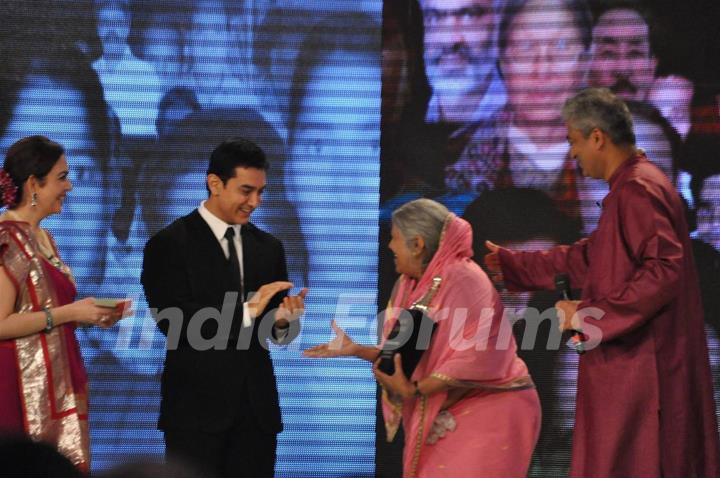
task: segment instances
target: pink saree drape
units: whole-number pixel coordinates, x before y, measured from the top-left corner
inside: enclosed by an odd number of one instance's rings
[[[510,324],[503,322],[503,308],[499,296],[486,274],[472,260],[472,229],[466,221],[451,215],[446,222],[438,250],[419,281],[402,276],[391,299],[392,311],[408,307],[426,294],[436,276],[442,279],[441,285],[430,306],[429,315],[437,324],[434,335],[411,379],[421,380],[429,376],[446,381],[453,387],[452,391],[439,393],[420,399],[398,400],[383,392],[383,411],[389,441],[393,438],[401,419],[405,430],[404,478],[471,477],[484,476],[525,477],[540,428],[540,407],[537,395],[524,363],[516,356],[516,347]],[[443,410],[448,394],[462,394],[462,398]],[[384,327],[385,336],[391,329],[398,315],[390,313]]]

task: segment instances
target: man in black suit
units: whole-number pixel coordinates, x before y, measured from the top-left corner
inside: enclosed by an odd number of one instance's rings
[[[297,336],[306,288],[296,296],[286,296],[286,291],[293,286],[288,280],[283,246],[276,238],[249,223],[252,212],[261,204],[268,164],[264,153],[255,143],[235,137],[220,144],[211,155],[207,176],[208,199],[189,215],[180,218],[152,237],[145,246],[142,281],[147,299],[160,329],[167,336],[168,346],[161,386],[162,401],[158,427],[164,431],[167,458],[185,461],[214,476],[272,477],[274,473],[276,438],[282,427],[276,384],[267,344],[268,339],[276,343],[287,343]]]

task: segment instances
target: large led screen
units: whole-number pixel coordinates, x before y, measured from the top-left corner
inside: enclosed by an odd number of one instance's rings
[[[378,245],[381,1],[348,2],[243,0],[2,1],[3,30],[0,34],[2,57],[0,151],[23,136],[42,133],[66,147],[73,189],[61,214],[45,221],[77,279],[80,296],[129,297],[135,301],[135,314],[109,330],[83,328],[77,331],[90,381],[90,418],[92,465],[95,472],[145,457],[162,458],[164,448],[161,431],[156,430],[165,342],[148,311],[140,283],[143,247],[148,238],[175,219],[196,209],[207,196],[204,179],[211,150],[226,138],[241,135],[261,145],[271,161],[268,188],[252,222],[283,241],[295,291],[309,287],[301,336],[288,346],[271,348],[285,428],[279,438],[277,476],[374,476],[376,387],[369,364],[348,360],[314,360],[301,357],[303,349],[332,339],[330,321],[334,316],[360,342],[375,343]]]
[[[382,153],[380,225],[382,242],[388,240],[390,213],[402,203],[422,196],[436,199],[473,224],[475,260],[482,263],[485,239],[516,249],[534,250],[573,242],[595,229],[607,187],[604,182],[583,178],[570,155],[560,109],[566,99],[586,86],[608,87],[627,101],[634,122],[638,145],[663,170],[686,201],[696,263],[700,275],[708,343],[717,399],[720,381],[720,303],[720,246],[719,237],[720,177],[720,46],[716,35],[719,16],[714,2],[632,1],[586,0],[403,0],[384,3]],[[523,320],[515,324],[520,357],[526,361],[542,401],[542,429],[529,474],[536,477],[567,476],[573,428],[577,354],[563,342],[554,343],[549,329],[541,327],[536,336],[525,334]],[[547,310],[561,297],[553,291],[520,294],[501,291],[504,304],[516,317],[524,317],[525,310]],[[398,476],[400,442],[388,446],[378,439],[378,476]],[[380,298],[386,300],[395,279],[391,257],[381,249]]]
[[[417,196],[435,198],[473,223],[477,261],[484,255],[483,240],[529,249],[573,241],[588,234],[598,221],[605,185],[582,178],[570,158],[559,114],[563,100],[585,86],[608,86],[629,102],[641,148],[669,175],[686,202],[702,289],[716,400],[720,399],[720,47],[716,33],[720,18],[713,1],[505,0],[302,0],[6,0],[0,3],[0,58],[0,154],[19,137],[41,133],[65,145],[74,186],[61,214],[45,221],[76,276],[81,296],[134,298],[136,313],[110,330],[77,330],[89,376],[92,465],[95,472],[144,457],[160,458],[164,452],[162,434],[156,429],[165,343],[147,309],[140,282],[143,246],[149,237],[176,218],[195,209],[206,196],[204,178],[210,151],[227,136],[246,136],[260,144],[271,158],[268,190],[252,221],[284,241],[292,282],[310,288],[301,336],[286,347],[271,347],[285,428],[279,437],[277,477],[399,477],[402,436],[386,444],[370,364],[353,359],[303,359],[302,350],[331,339],[332,317],[358,342],[376,344],[376,311],[385,305],[396,276],[388,250],[390,212]],[[516,329],[521,356],[528,364],[543,405],[542,431],[530,471],[532,477],[565,476],[572,438],[577,357],[566,346],[547,347],[548,330],[540,329],[537,342],[524,346],[521,321]],[[501,292],[506,307],[521,315],[527,306],[545,310],[558,299],[552,292],[517,295]]]

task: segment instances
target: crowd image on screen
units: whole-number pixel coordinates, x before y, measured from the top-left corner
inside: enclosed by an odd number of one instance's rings
[[[24,62],[16,75],[3,75],[2,82],[3,109],[0,119],[0,150],[4,152],[13,142],[31,133],[48,135],[62,142],[66,147],[74,188],[73,196],[66,202],[62,217],[49,218],[48,225],[62,241],[68,243],[63,253],[65,260],[71,266],[85,288],[84,293],[91,293],[102,282],[105,271],[105,256],[110,204],[107,193],[111,150],[111,129],[109,112],[98,77],[82,54],[69,49],[64,55],[50,58],[35,57]],[[83,243],[64,241],[65,237],[72,237],[76,227],[92,232]]]
[[[497,70],[497,37],[499,13],[497,0],[456,0],[452,1],[422,0],[421,5],[424,27],[424,58],[427,77],[433,93],[425,116],[428,123],[438,122],[453,123],[461,128],[486,117],[502,106],[505,100],[503,85]]]
[[[590,13],[584,1],[555,1],[551,2],[513,1],[506,4],[500,26],[499,40],[500,52],[500,70],[507,89],[507,105],[487,121],[475,125],[457,162],[446,167],[446,187],[450,195],[467,194],[466,201],[486,189],[513,187],[534,187],[548,192],[565,211],[579,219],[577,205],[580,189],[584,184],[578,174],[573,159],[569,157],[566,139],[566,128],[559,114],[563,101],[583,87],[590,36]]]
[[[98,31],[103,47],[103,55],[92,64],[100,79],[106,99],[119,119],[122,133],[136,135],[152,135],[156,133],[152,120],[157,115],[157,106],[162,90],[160,81],[152,65],[136,57],[132,52],[127,42],[130,30],[131,14],[129,0],[99,0],[96,4]],[[128,95],[128,90],[133,91],[133,95]]]
[[[138,58],[152,65],[162,85],[164,91],[183,83],[184,61],[184,39],[187,28],[187,15],[183,7],[183,0],[169,0],[160,2],[133,2],[131,6],[131,25],[128,40],[132,53]]]
[[[606,182],[582,176],[566,142],[567,129],[560,115],[564,100],[586,87],[607,87],[628,103],[632,116],[638,145],[669,179],[687,205],[690,220],[697,216],[697,229],[693,234],[708,326],[714,327],[717,305],[713,305],[712,290],[717,290],[719,263],[716,257],[718,221],[713,221],[713,205],[720,204],[720,188],[713,188],[713,172],[720,148],[720,104],[717,100],[719,68],[709,51],[717,51],[716,44],[702,44],[704,35],[697,31],[676,32],[679,38],[663,37],[676,19],[656,3],[641,0],[453,2],[445,3],[417,0],[386,11],[384,48],[386,57],[395,59],[384,68],[384,85],[389,85],[393,110],[383,112],[383,135],[381,191],[381,218],[404,201],[423,196],[436,199],[458,214],[477,208],[476,202],[489,193],[531,188],[544,192],[558,210],[573,224],[578,237],[589,236],[596,227],[608,189]],[[560,408],[549,408],[543,424],[543,441],[559,430],[565,430],[560,453],[537,456],[530,476],[555,476],[566,472],[574,403],[560,399]],[[545,396],[567,397],[572,390],[573,354],[550,361],[552,391]],[[482,52],[495,68],[475,71],[477,89],[471,90],[463,60],[469,61],[471,51]],[[502,92],[502,101],[484,104],[482,113],[473,115],[481,87],[493,84],[487,91]],[[685,55],[705,50],[705,63],[682,62]],[[381,261],[381,283],[389,292],[390,282],[386,259]],[[507,303],[525,303],[536,299],[502,295]],[[709,344],[713,358],[720,352],[720,343]],[[419,32],[412,20],[419,16],[423,25]],[[443,63],[438,52],[452,53]],[[480,11],[487,15],[483,24],[478,21]],[[531,248],[544,249],[542,244],[529,243]],[[416,48],[424,53],[418,60],[414,54]],[[685,52],[680,45],[698,50]],[[527,220],[528,212],[518,214]]]
[[[698,238],[711,245],[716,249],[720,251],[720,174],[714,174],[702,179],[698,194],[697,217],[697,228]]]
[[[649,92],[647,100],[659,109],[662,115],[666,118],[679,134],[684,141],[691,128],[691,103],[694,93],[694,85],[689,79],[680,75],[668,75],[656,78]]]
[[[417,27],[412,29],[415,36],[389,33],[386,25],[385,38],[395,38],[394,46],[385,45],[384,57],[405,57],[402,72],[413,75],[406,80],[398,79],[392,66],[385,60],[387,78],[383,78],[384,89],[391,82],[407,83],[398,94],[399,108],[408,110],[396,114],[399,123],[394,131],[385,135],[394,138],[396,143],[383,142],[383,157],[392,156],[392,161],[384,161],[383,167],[402,180],[397,184],[389,184],[382,188],[399,195],[384,206],[382,215],[388,217],[393,208],[422,195],[440,195],[444,189],[443,168],[446,163],[454,162],[463,150],[469,136],[478,123],[486,121],[505,105],[507,98],[506,89],[498,68],[498,33],[502,10],[502,2],[498,0],[456,0],[449,2],[434,0],[421,0],[412,11],[419,19]],[[420,55],[412,55],[413,42],[420,46]],[[409,56],[397,48],[407,48]]]
[[[0,57],[0,154],[21,137],[40,133],[65,145],[73,188],[61,215],[46,220],[78,282],[80,296],[133,297],[136,313],[110,331],[77,330],[91,383],[90,418],[94,470],[105,470],[130,455],[162,456],[162,438],[156,426],[165,338],[156,332],[139,284],[143,246],[150,236],[176,218],[196,208],[208,196],[204,184],[209,151],[229,136],[255,136],[272,161],[264,203],[252,220],[284,242],[292,282],[311,288],[304,331],[307,342],[322,343],[340,294],[358,294],[361,304],[352,304],[350,323],[375,323],[377,304],[389,296],[394,272],[386,245],[391,210],[419,196],[435,199],[474,224],[475,260],[482,261],[484,238],[515,249],[541,249],[592,234],[609,188],[605,182],[583,177],[569,151],[561,109],[565,100],[588,86],[607,87],[628,103],[639,147],[662,170],[686,202],[706,316],[716,394],[720,398],[720,120],[719,45],[701,43],[702,31],[682,31],[684,42],[662,37],[664,22],[719,16],[710,9],[681,6],[667,14],[668,3],[649,0],[412,0],[337,2],[286,0],[14,0],[0,3]],[[307,422],[318,429],[318,443],[368,444],[346,476],[373,476],[373,461],[384,462],[382,443],[374,456],[375,385],[368,368],[321,363],[310,366],[287,350],[274,350],[288,433],[280,436],[279,476],[293,476],[291,468],[311,461],[313,472],[331,474],[346,457],[293,456],[294,443],[309,436]],[[565,474],[572,431],[574,354],[522,348],[523,323],[518,323],[516,338],[543,400],[543,429],[530,477]],[[500,293],[508,309],[551,307],[555,293]],[[328,391],[303,388],[319,376],[328,379]],[[344,416],[334,426],[321,421],[323,412]],[[357,390],[354,402],[342,393],[347,389]],[[706,62],[679,61],[704,55]],[[376,340],[372,329],[364,339]]]
[[[378,155],[378,137],[371,125],[379,123],[380,103],[379,58],[366,48],[370,42],[379,43],[374,22],[367,16],[344,14],[345,20],[332,16],[318,23],[307,36],[299,54],[292,85],[292,97],[289,110],[290,156],[286,164],[288,192],[298,206],[301,226],[309,246],[311,279],[319,284],[327,284],[333,271],[323,267],[323,249],[328,246],[327,239],[332,233],[333,226],[322,218],[310,216],[311,206],[321,200],[312,184],[311,177],[339,203],[361,205],[374,200],[373,194],[374,182],[359,184],[353,190],[345,187],[360,170],[377,169],[370,159]],[[357,37],[348,39],[335,25],[341,24],[353,25]],[[351,83],[340,85],[336,78],[354,78]],[[359,274],[357,280],[373,280]]]
[[[0,151],[20,137],[39,132],[66,144],[74,190],[60,218],[48,220],[48,226],[63,245],[63,256],[73,268],[83,295],[135,298],[135,314],[103,337],[85,329],[78,332],[88,367],[92,396],[90,417],[93,449],[93,469],[106,469],[129,455],[162,455],[162,439],[155,426],[159,401],[159,375],[165,348],[150,319],[138,282],[142,248],[149,235],[179,215],[196,208],[207,195],[204,184],[208,151],[228,137],[250,135],[265,149],[273,165],[263,208],[255,215],[256,223],[284,241],[292,280],[300,287],[309,283],[309,256],[296,205],[312,196],[308,186],[321,191],[331,186],[313,175],[298,191],[299,182],[286,176],[287,167],[297,172],[313,165],[317,152],[294,152],[305,164],[293,164],[287,142],[290,102],[317,112],[296,111],[296,148],[314,127],[325,130],[321,152],[329,169],[338,158],[365,157],[365,171],[342,175],[359,183],[306,207],[303,213],[322,217],[331,203],[346,211],[337,215],[334,230],[353,207],[350,202],[377,187],[380,77],[379,73],[380,1],[367,1],[341,8],[356,14],[333,16],[322,25],[336,29],[336,38],[353,26],[358,37],[354,42],[360,64],[338,73],[320,64],[326,60],[339,69],[345,61],[337,54],[320,55],[308,69],[321,88],[310,87],[296,102],[288,89],[276,97],[270,85],[291,81],[307,30],[307,18],[320,24],[329,6],[311,2],[303,5],[257,0],[248,2],[167,0],[146,3],[134,0],[42,0],[32,12],[26,2],[4,2],[0,11],[8,26],[0,35],[0,49],[7,60],[0,77]],[[294,60],[273,78],[252,63],[266,52],[265,45],[255,48],[257,28],[277,28],[266,12],[273,5],[296,34],[293,42],[276,46]],[[314,250],[341,262],[345,256],[341,244],[358,234],[372,251],[372,206],[378,199],[370,197],[355,232],[325,239],[326,250]],[[351,287],[373,294],[375,256],[354,255],[353,269],[364,270],[363,279]],[[369,424],[350,433],[370,439],[374,410],[368,405],[347,407],[348,418],[359,417]],[[327,117],[323,112],[334,108],[323,89],[351,88],[344,111]],[[368,370],[359,369],[349,372],[369,397],[373,380]],[[292,368],[278,370],[291,396],[298,385]],[[366,454],[349,468],[361,474],[372,466],[372,456]],[[333,279],[335,292],[350,289],[349,282]],[[367,97],[366,104],[354,111],[348,103]],[[304,435],[302,424],[295,427],[290,442]],[[77,240],[77,227],[90,232]],[[315,52],[310,50],[301,62],[310,62]],[[307,231],[317,246],[318,231]],[[290,10],[303,12],[304,17],[290,15]],[[332,458],[321,466],[334,467]]]
[[[611,6],[597,17],[592,35],[593,45],[589,79],[592,86],[608,88],[625,100],[646,101],[652,87],[657,65],[657,59],[651,45],[651,26],[646,11],[631,4],[626,5]]]
[[[429,94],[423,94],[423,83],[405,85],[400,107],[405,113],[393,112],[395,120],[384,123],[383,169],[398,179],[384,182],[381,215],[404,200],[424,196],[436,198],[459,213],[483,190],[508,187],[536,187],[549,193],[563,209],[584,223],[583,232],[591,232],[599,216],[599,206],[608,189],[599,181],[581,177],[565,141],[566,130],[559,113],[564,99],[587,86],[607,87],[642,111],[654,106],[659,112],[646,119],[639,118],[641,143],[655,163],[668,165],[670,148],[658,148],[664,142],[653,138],[663,136],[672,144],[675,170],[664,169],[692,208],[692,196],[689,189],[693,160],[679,153],[693,128],[698,92],[689,76],[665,65],[661,75],[657,75],[659,62],[657,48],[658,16],[646,2],[620,0],[601,2],[569,1],[538,2],[507,0],[500,2],[463,2],[440,8],[431,1],[417,1],[423,23],[422,36],[413,40],[423,48],[422,66]],[[386,69],[386,74],[402,75],[412,71],[412,49],[406,44],[414,39],[391,30],[388,38],[403,39],[386,46],[386,54],[402,58],[402,69]],[[480,65],[480,50],[491,67],[468,74],[471,65]],[[393,78],[385,80],[394,84],[415,81],[410,77],[404,80]],[[404,57],[392,48],[407,48]],[[467,75],[476,77],[473,90]],[[387,28],[402,28],[391,22]]]

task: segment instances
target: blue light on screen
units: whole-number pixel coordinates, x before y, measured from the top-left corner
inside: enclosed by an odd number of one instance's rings
[[[150,235],[177,217],[191,212],[206,195],[203,175],[210,153],[192,144],[169,144],[157,126],[208,112],[253,112],[268,125],[256,142],[274,142],[267,197],[252,222],[285,241],[291,280],[310,288],[301,337],[287,347],[271,347],[285,428],[279,437],[277,477],[374,477],[376,387],[369,364],[347,359],[317,360],[302,358],[302,349],[332,339],[330,320],[337,315],[338,303],[344,304],[339,322],[359,343],[375,343],[378,238],[381,0],[327,6],[327,2],[253,2],[158,0],[154,2],[97,2],[98,35],[106,55],[92,59],[92,38],[75,38],[80,30],[68,29],[59,40],[77,48],[97,75],[75,82],[60,78],[51,67],[26,66],[28,73],[12,99],[14,106],[2,126],[1,152],[17,139],[30,134],[43,134],[65,145],[74,188],[61,215],[46,220],[64,258],[74,270],[81,296],[130,297],[135,301],[135,315],[110,330],[84,329],[77,331],[90,380],[90,426],[94,472],[143,457],[162,457],[164,450],[162,435],[156,428],[160,399],[159,381],[164,357],[164,338],[154,327],[139,283],[143,246]],[[3,39],[16,56],[40,57],[48,39]],[[302,51],[322,36],[326,48]],[[92,127],[98,116],[104,116],[107,128]],[[106,101],[88,101],[94,90]],[[78,11],[80,18],[93,18],[92,11]],[[108,157],[96,154],[101,144]],[[267,35],[281,24],[283,31]],[[73,8],[88,8],[78,1]],[[164,98],[171,91],[183,94]]]

